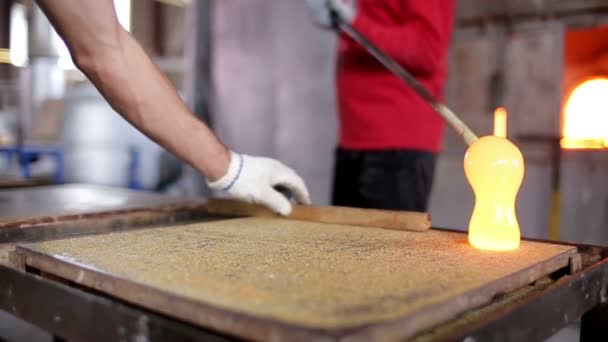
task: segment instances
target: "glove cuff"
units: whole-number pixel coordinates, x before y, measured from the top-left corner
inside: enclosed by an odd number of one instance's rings
[[[213,182],[208,182],[208,185],[211,189],[224,192],[230,190],[240,176],[243,168],[244,160],[243,155],[230,151],[230,161],[228,169],[225,175],[219,179]]]

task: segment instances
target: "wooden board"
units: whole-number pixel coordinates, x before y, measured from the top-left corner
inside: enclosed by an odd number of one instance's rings
[[[339,337],[354,340],[394,340],[409,337],[470,309],[489,302],[496,294],[516,289],[567,265],[575,249],[569,246],[525,242],[514,252],[486,252],[475,250],[468,245],[465,234],[432,230],[424,233],[258,218],[244,218],[45,242],[17,247],[17,251],[27,265],[167,315],[222,332],[254,340],[332,340]]]
[[[286,219],[324,223],[361,226],[377,228],[417,231],[428,231],[431,227],[431,219],[429,214],[425,212],[418,212],[345,207],[331,206],[294,205],[292,211],[289,216],[283,217],[273,212],[266,207],[261,205],[226,199],[211,199],[204,205],[207,211],[212,214],[218,214],[249,217],[262,217],[278,219]]]

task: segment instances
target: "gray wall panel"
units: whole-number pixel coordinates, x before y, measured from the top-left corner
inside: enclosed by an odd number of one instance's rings
[[[335,100],[333,84],[334,66],[334,38],[331,33],[322,31],[312,25],[304,2],[296,0],[283,1],[257,0],[253,1],[219,1],[215,3],[214,22],[214,81],[218,97],[215,119],[216,129],[224,141],[235,149],[242,152],[278,158],[298,171],[305,178],[315,204],[328,204],[336,131]]]

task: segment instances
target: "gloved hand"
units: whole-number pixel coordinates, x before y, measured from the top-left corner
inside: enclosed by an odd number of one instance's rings
[[[292,206],[288,199],[273,187],[278,186],[284,187],[291,192],[297,202],[304,204],[310,204],[309,194],[304,182],[294,171],[277,160],[240,154],[230,151],[231,159],[227,173],[217,181],[207,183],[212,190],[221,192],[230,197],[247,202],[263,204],[281,215],[291,214]]]
[[[332,11],[341,19],[351,25],[356,16],[357,12],[356,0],[307,0],[308,7],[313,17],[314,22],[319,26],[323,28],[335,28],[335,24],[332,15]]]

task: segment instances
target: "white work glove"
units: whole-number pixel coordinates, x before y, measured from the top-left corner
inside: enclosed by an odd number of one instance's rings
[[[310,204],[309,195],[304,181],[297,175],[295,171],[276,160],[268,158],[256,157],[237,153],[230,151],[231,159],[227,173],[217,181],[207,183],[212,190],[223,193],[229,197],[251,203],[259,203],[282,215],[290,215],[292,208],[291,202],[282,194],[274,188],[278,186],[289,190],[297,202],[304,204]]]
[[[329,29],[331,28],[335,28],[335,23],[332,16],[332,11],[341,19],[351,25],[356,16],[357,12],[356,0],[307,0],[308,7],[313,17],[314,22],[320,27]]]

